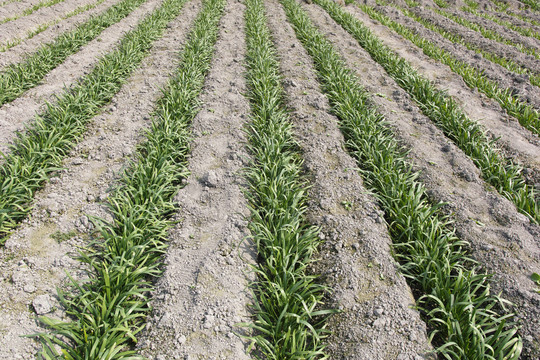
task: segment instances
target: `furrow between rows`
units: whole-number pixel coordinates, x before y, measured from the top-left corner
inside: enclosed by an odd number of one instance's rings
[[[502,357],[517,359],[521,351],[521,342],[511,315],[497,312],[501,300],[490,292],[486,275],[474,264],[469,261],[466,249],[467,244],[455,236],[449,219],[438,211],[440,204],[429,205],[424,186],[416,180],[417,176],[403,156],[403,151],[387,128],[383,117],[375,111],[369,103],[369,95],[357,85],[357,79],[343,66],[343,62],[327,42],[312,29],[308,19],[295,2],[284,0],[283,4],[299,36],[314,58],[322,85],[330,100],[333,112],[340,118],[340,126],[347,140],[347,147],[359,162],[360,171],[371,190],[375,192],[386,214],[394,244],[395,254],[402,264],[402,270],[410,280],[423,294],[418,300],[430,326],[431,334],[438,351],[447,358],[476,358],[485,356]],[[310,18],[316,18],[316,11],[311,13]]]
[[[112,99],[110,107],[95,119],[84,141],[78,144],[64,164],[65,170],[55,176],[38,195],[35,207],[30,217],[7,241],[0,255],[1,262],[0,271],[2,275],[0,305],[0,343],[9,345],[0,354],[0,359],[32,359],[39,348],[37,342],[23,336],[43,331],[35,321],[36,311],[38,315],[47,314],[59,319],[65,319],[65,311],[59,304],[55,289],[64,286],[67,271],[78,280],[84,278],[83,267],[73,259],[80,247],[87,246],[90,235],[95,229],[87,217],[98,217],[107,218],[107,213],[101,203],[107,198],[113,183],[140,141],[142,129],[148,128],[150,115],[154,108],[154,103],[162,93],[161,89],[176,66],[178,49],[182,47],[188,30],[200,7],[199,2],[187,4],[183,13],[172,22],[165,35],[156,42],[150,54],[126,82],[119,93]],[[35,310],[33,303],[42,307]]]
[[[321,249],[314,270],[321,275],[321,279],[330,289],[327,306],[343,311],[330,317],[328,327],[332,333],[326,341],[328,354],[333,359],[415,359],[427,354],[431,347],[427,339],[426,328],[417,311],[413,309],[415,302],[411,292],[391,255],[391,243],[384,220],[376,202],[363,185],[355,162],[343,149],[344,138],[338,128],[338,120],[330,114],[329,102],[320,91],[315,71],[309,57],[287,22],[285,14],[277,1],[267,2],[269,24],[280,61],[288,103],[294,122],[294,131],[301,149],[305,168],[311,181],[307,213],[309,221],[321,228]]]
[[[538,203],[538,190],[533,184],[527,184],[523,176],[521,167],[504,157],[495,144],[486,134],[484,128],[478,123],[470,118],[463,111],[458,103],[444,91],[442,91],[429,80],[417,72],[410,63],[390,48],[369,29],[362,24],[354,15],[337,5],[322,0],[317,2],[356,39],[363,48],[367,50],[372,58],[382,65],[386,72],[414,99],[425,114],[453,141],[472,159],[481,171],[485,180],[496,188],[499,193],[513,202],[519,211],[526,215],[534,222],[538,223],[540,219],[540,207]]]
[[[248,239],[247,218],[249,214],[243,192],[246,186],[243,170],[249,158],[245,148],[246,138],[244,130],[250,105],[244,95],[247,91],[244,76],[245,39],[243,15],[245,8],[242,2],[232,0],[227,2],[221,22],[219,38],[216,44],[216,50],[201,98],[201,110],[193,120],[192,128],[193,134],[188,168],[190,172],[185,185],[174,199],[180,207],[176,215],[180,222],[169,232],[170,244],[165,257],[165,270],[162,277],[157,283],[151,304],[154,310],[149,318],[148,328],[142,335],[138,347],[146,358],[182,359],[186,358],[243,360],[251,358],[247,355],[249,341],[238,336],[249,332],[238,324],[250,322],[248,304],[252,302],[252,295],[247,285],[255,278],[248,267],[256,261],[256,250]]]
[[[171,218],[176,211],[174,197],[188,173],[187,164],[191,121],[198,111],[199,97],[212,58],[217,37],[217,27],[222,14],[224,1],[205,1],[191,31],[175,75],[163,92],[163,96],[157,103],[151,127],[146,134],[147,139],[138,149],[136,159],[123,171],[120,181],[107,200],[107,208],[114,219],[96,219],[92,222],[98,227],[99,233],[95,241],[86,248],[78,259],[89,266],[88,275],[91,280],[84,282],[74,280],[68,292],[58,292],[62,302],[73,321],[59,322],[43,317],[39,319],[52,328],[52,334],[39,334],[45,348],[41,354],[45,358],[58,356],[57,345],[72,358],[140,359],[135,350],[129,347],[135,343],[140,331],[146,326],[146,318],[150,310],[148,297],[154,286],[151,279],[161,276],[162,270],[161,257],[166,252],[168,231],[174,222]],[[183,1],[165,1],[163,6],[148,19],[153,23],[165,24],[179,13]]]
[[[26,91],[39,84],[48,73],[64,61],[68,56],[77,52],[82,47],[102,33],[105,29],[121,20],[145,2],[144,0],[125,0],[120,3],[116,4],[100,15],[92,18],[72,31],[62,34],[50,43],[44,45],[36,52],[26,57],[21,63],[8,65],[0,74],[0,104],[3,105],[14,100]]]
[[[414,105],[414,101],[389,77],[379,75],[385,72],[381,66],[373,62],[368,54],[358,46],[353,46],[354,39],[330,19],[328,15],[323,16],[317,11],[311,10],[312,17],[327,34],[340,51],[350,67],[355,69],[369,93],[378,94],[371,100],[379,106],[379,110],[392,126],[394,134],[409,151],[408,158],[421,173],[420,179],[425,185],[432,200],[445,203],[444,212],[453,215],[456,230],[460,237],[471,245],[471,256],[493,275],[492,285],[494,293],[502,292],[505,298],[517,304],[517,316],[523,324],[521,334],[524,339],[537,339],[540,335],[538,331],[540,314],[535,304],[540,298],[529,292],[520,290],[530,287],[530,275],[540,269],[540,248],[536,240],[540,235],[540,228],[529,223],[528,219],[517,212],[511,202],[493,193],[481,178],[481,174],[471,160],[437,128]],[[526,340],[526,350],[534,349],[536,345]]]
[[[30,53],[34,53],[45,43],[59,36],[61,34],[73,30],[75,27],[118,3],[123,0],[105,1],[97,0],[88,6],[97,6],[87,9],[83,8],[81,13],[75,10],[76,14],[69,13],[59,19],[58,23],[49,26],[45,28],[37,28],[26,34],[25,38],[18,39],[13,40],[13,43],[5,43],[0,46],[0,69],[4,69],[9,65],[19,63]]]
[[[65,6],[59,9],[55,12],[50,11],[42,16],[38,19],[26,19],[26,17],[19,26],[8,25],[2,30],[4,37],[0,43],[0,52],[3,53],[12,48],[35,36],[53,26],[65,20],[101,5],[106,0],[93,0],[91,1],[85,0],[75,7],[69,2],[64,4],[71,5],[66,12]]]
[[[103,56],[110,52],[111,48],[118,46],[127,32],[158,6],[161,0],[148,2],[134,11],[124,19],[106,29],[96,38],[84,46],[77,52],[69,56],[60,64],[44,76],[41,84],[29,90],[13,101],[0,107],[0,152],[7,156],[11,150],[11,146],[16,139],[18,132],[25,132],[32,124],[35,116],[46,112],[47,104],[54,104],[72,88],[77,86],[79,82],[99,64]]]
[[[43,185],[49,176],[57,170],[62,160],[86,131],[87,125],[96,114],[100,112],[102,106],[110,102],[128,76],[136,69],[151,47],[154,40],[161,36],[167,24],[167,18],[160,14],[160,7],[140,22],[136,28],[125,35],[117,49],[104,56],[89,74],[79,81],[77,85],[63,93],[55,104],[48,104],[45,111],[36,116],[35,120],[24,133],[19,134],[10,148],[11,152],[5,157],[0,169],[0,208],[4,211],[0,212],[0,235],[4,239],[31,210],[34,195]],[[154,18],[161,15],[159,22]]]

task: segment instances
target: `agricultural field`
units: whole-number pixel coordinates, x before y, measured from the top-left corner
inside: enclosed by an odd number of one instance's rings
[[[434,359],[539,360],[540,351],[540,4],[533,0],[0,0],[0,359],[172,360],[177,359],[283,359],[420,360]]]

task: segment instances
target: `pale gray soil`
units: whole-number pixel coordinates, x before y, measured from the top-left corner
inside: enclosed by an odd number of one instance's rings
[[[178,18],[171,23],[163,38],[156,41],[152,50],[139,69],[129,79],[104,112],[95,118],[84,140],[76,148],[64,163],[66,169],[51,179],[50,183],[37,195],[36,205],[31,215],[0,249],[0,359],[33,359],[40,345],[33,340],[22,336],[46,330],[34,321],[36,314],[32,304],[39,295],[47,295],[49,305],[59,308],[46,315],[61,317],[62,312],[56,297],[55,288],[64,284],[66,270],[76,277],[82,276],[79,263],[72,259],[80,246],[85,246],[88,240],[88,232],[93,228],[87,216],[110,217],[101,205],[106,198],[107,194],[138,142],[142,140],[142,131],[150,125],[150,116],[155,102],[161,94],[161,89],[176,67],[178,51],[185,41],[186,36],[199,4],[188,3]],[[65,234],[74,231],[73,239],[59,242],[53,238],[55,233]]]
[[[78,52],[68,57],[63,63],[53,70],[44,78],[43,83],[29,90],[12,102],[0,107],[0,152],[7,153],[9,143],[16,137],[16,131],[22,131],[25,125],[32,121],[36,113],[43,110],[45,101],[54,102],[56,96],[62,93],[66,88],[76,83],[79,78],[89,73],[102,56],[113,50],[119,43],[125,33],[134,28],[138,22],[159,6],[162,0],[150,0],[119,22],[106,29],[95,39],[86,45]]]
[[[249,162],[244,131],[250,115],[245,78],[244,1],[229,0],[220,24],[220,33],[212,66],[201,96],[201,110],[193,121],[189,176],[175,198],[180,208],[174,218],[180,222],[172,229],[163,273],[151,295],[153,310],[137,345],[138,352],[152,360],[195,359],[249,359],[247,329],[239,324],[251,322],[249,283],[255,279],[249,268],[257,259],[247,228],[249,212],[243,193],[247,186],[243,171]],[[296,38],[277,0],[266,1],[271,32],[280,58],[287,103],[303,159],[305,176],[310,180],[308,221],[321,228],[322,246],[312,270],[330,290],[323,307],[343,310],[330,318],[328,326],[334,332],[326,341],[331,360],[413,360],[430,359],[426,327],[414,305],[414,298],[391,254],[391,242],[383,215],[375,199],[364,187],[354,160],[344,151],[344,142],[335,117],[329,114],[328,100],[321,94],[311,60]],[[78,247],[87,243],[92,226],[87,216],[111,217],[102,205],[150,124],[152,108],[178,63],[178,54],[201,7],[201,0],[190,1],[116,97],[92,122],[88,133],[65,162],[66,169],[55,176],[37,196],[35,210],[0,250],[0,359],[33,359],[39,345],[33,340],[19,336],[44,330],[34,320],[36,310],[57,317],[63,317],[54,288],[65,285],[65,269],[77,277],[85,276],[79,264],[70,257]],[[316,5],[304,5],[310,16],[335,45],[367,90],[376,95],[372,100],[388,120],[399,141],[411,151],[409,156],[434,201],[448,201],[443,210],[453,216],[458,235],[471,243],[471,254],[487,270],[495,273],[492,290],[515,302],[525,343],[524,359],[539,359],[540,299],[529,276],[533,272],[540,272],[540,230],[482,180],[478,168],[420,112],[414,103],[341,27]],[[506,116],[497,104],[467,87],[459,77],[384,27],[373,22],[355,6],[346,8],[367,25],[386,43],[459,102],[470,117],[479,121],[513,159],[524,164],[530,182],[540,182],[540,139]],[[89,72],[99,57],[114,48],[123,34],[160,4],[160,0],[151,0],[105,32],[47,76],[42,84],[0,109],[0,150],[4,150],[15,134],[54,96]],[[85,12],[0,55],[0,67],[19,60],[24,53],[89,17]],[[53,237],[73,231],[69,240],[57,241]],[[462,52],[469,61],[476,61],[470,53]],[[512,81],[505,72],[501,81]],[[425,0],[425,5],[436,6],[431,0]],[[111,4],[107,2],[99,7],[101,11]]]
[[[295,130],[305,162],[306,173],[312,182],[309,207],[309,219],[322,229],[321,237],[324,241],[315,271],[322,274],[322,281],[329,286],[331,293],[325,306],[342,310],[341,314],[331,317],[329,328],[334,334],[328,339],[330,359],[411,359],[424,359],[431,348],[427,340],[425,325],[421,320],[417,311],[413,309],[415,303],[411,292],[403,277],[397,270],[398,266],[390,254],[391,241],[381,213],[374,199],[368,193],[355,169],[357,164],[343,149],[344,139],[338,128],[337,119],[329,114],[329,105],[325,96],[321,94],[312,63],[288,23],[284,12],[276,0],[267,2],[270,25],[281,62],[285,87],[295,126]],[[351,208],[347,209],[343,202],[350,204]]]
[[[348,10],[370,27],[374,34],[380,38],[388,46],[410,62],[421,74],[429,79],[441,89],[445,90],[461,105],[468,116],[482,124],[493,137],[499,138],[497,144],[505,149],[507,155],[512,157],[517,162],[522,163],[532,183],[540,182],[540,158],[538,154],[540,143],[539,137],[526,130],[514,119],[508,116],[496,102],[475,90],[471,90],[463,81],[460,76],[452,72],[450,68],[435,61],[423,54],[421,50],[386,27],[373,21],[356,7],[349,5]]]
[[[521,97],[523,101],[528,102],[540,110],[540,88],[531,84],[527,75],[523,75],[510,71],[503,67],[486,59],[481,55],[473,51],[468,49],[463,45],[453,43],[434,31],[428,29],[414,20],[406,16],[396,9],[390,6],[384,7],[380,6],[376,6],[377,9],[395,21],[405,26],[426,39],[450,53],[454,57],[459,60],[482,71],[486,77],[497,82],[501,88],[508,88]],[[498,53],[490,50],[491,49],[502,47],[504,51],[504,45],[492,42],[491,47],[483,50],[493,53]],[[482,36],[477,33],[470,36]],[[468,42],[470,37],[465,38]],[[404,7],[404,2],[400,6]],[[520,53],[516,56],[524,55]]]
[[[540,73],[540,60],[531,55],[522,52],[514,46],[508,45],[486,38],[480,33],[462,25],[456,23],[450,19],[436,13],[432,10],[420,7],[415,7],[410,10],[428,21],[441,27],[448,32],[460,35],[466,39],[466,41],[482,49],[504,58],[511,59],[518,64],[529,69],[535,73]],[[531,48],[536,48],[537,43],[519,34],[515,34],[510,40],[520,43],[524,43]],[[488,20],[489,25],[485,25],[486,28],[500,32],[499,25]]]
[[[247,165],[246,141],[244,127],[248,120],[249,104],[245,97],[246,85],[243,77],[245,48],[243,11],[245,6],[237,0],[229,0],[220,25],[220,37],[216,45],[216,50],[201,98],[203,106],[191,125],[194,135],[189,163],[190,175],[185,186],[176,197],[180,209],[177,215],[181,223],[171,232],[165,272],[157,284],[152,305],[156,309],[149,319],[148,329],[141,339],[138,346],[142,354],[151,359],[249,359],[247,352],[249,342],[238,335],[248,331],[238,324],[250,322],[248,304],[253,302],[248,286],[255,278],[250,271],[250,265],[255,263],[256,254],[252,243],[248,240],[247,219],[249,213],[243,192],[246,186],[243,170]]]
[[[421,178],[433,200],[448,202],[445,212],[453,214],[457,231],[461,238],[471,243],[471,254],[485,269],[494,274],[492,285],[494,293],[503,292],[503,297],[514,302],[522,324],[521,333],[525,340],[524,359],[533,359],[540,354],[535,350],[540,344],[540,294],[534,293],[530,275],[540,270],[540,248],[538,242],[540,227],[531,224],[526,217],[518,213],[514,205],[481,180],[479,169],[433,125],[427,117],[423,116],[407,95],[390,77],[386,76],[383,68],[373,62],[352,37],[338,25],[319,7],[309,7],[311,17],[332,41],[344,57],[351,68],[357,69],[360,80],[371,93],[381,94],[372,98],[394,127],[399,139],[410,150],[409,157],[421,174]],[[536,147],[536,156],[540,160],[540,148]]]
[[[0,10],[0,21],[1,21],[9,17],[12,17],[39,3],[42,0],[27,0],[23,1],[12,2],[1,7]]]
[[[9,22],[0,25],[0,43],[11,41],[16,38],[24,37],[28,32],[37,28],[38,26],[60,17],[82,5],[86,5],[94,1],[92,0],[80,0],[66,1],[66,0],[49,7],[44,7],[36,11],[31,14]]]
[[[64,20],[57,24],[52,26],[29,39],[24,40],[20,44],[0,53],[0,70],[11,64],[15,64],[24,60],[25,56],[38,50],[43,44],[52,42],[58,35],[76,28],[79,24],[83,23],[93,16],[101,13],[110,7],[121,1],[122,0],[116,0],[112,1],[107,1],[92,9],[79,14]]]

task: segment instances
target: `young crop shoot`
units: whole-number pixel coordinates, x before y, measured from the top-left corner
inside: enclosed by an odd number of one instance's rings
[[[279,69],[266,21],[262,0],[246,0],[247,74],[252,111],[252,122],[249,128],[249,149],[254,159],[247,173],[249,188],[247,196],[251,208],[250,231],[258,250],[260,261],[254,268],[259,280],[252,285],[258,302],[254,305],[255,321],[251,326],[257,333],[251,338],[263,358],[276,360],[325,358],[323,340],[329,334],[325,327],[325,318],[333,311],[320,309],[326,288],[318,283],[316,276],[309,274],[308,268],[313,261],[312,257],[320,242],[317,229],[307,224],[304,216],[306,209],[306,180],[301,175],[301,165],[297,145],[292,136],[291,124],[283,102],[283,90],[280,84]]]
[[[538,201],[539,191],[533,186],[527,184],[521,174],[521,168],[503,157],[480,125],[466,116],[456,101],[444,92],[439,90],[427,79],[422,76],[406,61],[386,46],[366,27],[349,13],[345,11],[338,5],[326,0],[315,0],[315,2],[325,9],[331,17],[355,38],[359,43],[385,70],[416,102],[425,115],[429,117],[436,125],[470,157],[481,171],[486,182],[494,186],[500,194],[512,201],[520,212],[526,215],[532,222],[540,223],[540,205]],[[382,18],[390,22],[390,20],[367,6],[361,6],[363,10],[377,19]],[[531,109],[530,115],[536,118],[536,130],[540,129],[538,125],[538,111]],[[433,47],[430,43],[430,49],[442,55],[440,49]]]
[[[54,25],[58,24],[62,21],[94,8],[106,1],[104,0],[99,0],[94,3],[90,4],[82,5],[60,17],[54,20],[40,25],[36,28],[34,30],[28,31],[25,37],[15,38],[0,45],[0,52],[4,52],[11,48],[20,44],[25,40],[30,39]]]
[[[170,13],[163,15],[161,10],[141,22],[136,29],[125,36],[117,49],[103,57],[91,73],[82,79],[79,84],[59,97],[56,104],[48,104],[46,110],[38,116],[33,124],[29,125],[27,131],[18,135],[8,155],[4,156],[4,161],[0,166],[0,242],[3,242],[5,238],[31,210],[34,195],[43,185],[49,175],[59,169],[63,158],[68,155],[75,143],[86,130],[86,125],[102,106],[108,103],[119,90],[122,84],[132,71],[137,68],[150,49],[153,41],[161,35],[167,23],[180,8],[173,7]],[[161,18],[156,21],[157,13]]]
[[[428,29],[438,33],[451,42],[461,44],[469,49],[481,55],[488,60],[500,65],[508,70],[518,74],[526,74],[529,78],[531,84],[540,87],[540,75],[516,63],[510,58],[501,57],[485,50],[467,41],[463,36],[446,31],[441,27],[427,20],[407,9],[403,8],[396,4],[392,4],[392,6],[398,9],[405,15],[413,19]],[[382,2],[378,1],[376,2],[380,3]]]
[[[475,23],[467,20],[461,17],[454,15],[448,11],[444,11],[440,9],[434,9],[435,12],[459,24],[482,34],[486,38],[492,40],[511,46],[516,47],[520,51],[524,53],[535,57],[535,58],[540,60],[540,52],[536,48],[532,47],[528,47],[523,45],[519,43],[516,43],[504,37],[498,33],[492,30],[490,30]]]
[[[40,9],[45,7],[49,7],[64,1],[66,0],[49,0],[47,1],[42,1],[34,5],[20,13],[16,15],[9,17],[0,20],[0,24],[2,24],[19,19],[19,18],[30,15],[36,11]]]
[[[48,73],[64,61],[68,56],[77,52],[83,46],[98,36],[103,30],[124,18],[136,8],[146,1],[144,0],[125,0],[113,6],[102,14],[94,17],[89,20],[75,29],[59,36],[51,43],[43,45],[38,51],[30,55],[21,63],[12,65],[0,73],[0,106],[12,101],[22,94],[25,91],[39,84],[45,76]]]
[[[463,6],[462,10],[470,13],[476,16],[484,18],[492,21],[500,25],[517,32],[523,36],[532,37],[540,40],[540,33],[536,31],[529,27],[521,27],[513,24],[512,22],[503,20],[493,15],[486,13],[478,11],[478,3],[470,1],[464,1],[468,5],[464,7]]]
[[[466,84],[471,88],[476,89],[498,102],[507,113],[518,120],[520,124],[534,133],[540,134],[540,114],[537,109],[520,99],[518,95],[514,94],[512,89],[506,88],[500,88],[497,82],[489,79],[479,70],[472,66],[455,58],[453,55],[417,34],[406,27],[392,20],[372,7],[365,5],[358,5],[361,9],[373,19],[378,21],[392,29],[402,36],[421,48],[426,55],[447,65],[456,73],[461,76]]]
[[[191,121],[198,112],[198,97],[209,69],[217,38],[219,21],[224,8],[224,0],[206,0],[190,34],[189,40],[182,54],[178,70],[157,105],[151,128],[146,134],[147,140],[139,149],[136,158],[124,172],[118,187],[108,199],[108,207],[115,220],[109,223],[99,219],[94,220],[101,235],[80,258],[88,267],[89,280],[82,282],[73,281],[69,292],[59,291],[59,296],[68,314],[75,319],[70,322],[63,322],[44,317],[40,319],[53,330],[53,334],[38,334],[43,343],[43,349],[39,355],[41,359],[60,359],[93,360],[142,359],[129,346],[136,342],[136,336],[145,327],[145,318],[150,310],[148,293],[153,287],[150,279],[160,275],[162,265],[160,258],[166,248],[168,229],[174,224],[170,218],[176,207],[174,197],[188,173],[187,164]],[[165,24],[175,16],[186,0],[168,0],[147,20],[151,24]]]
[[[366,184],[379,200],[386,217],[394,244],[395,254],[402,266],[402,271],[416,289],[423,293],[417,303],[428,322],[432,341],[440,355],[447,359],[519,359],[522,344],[511,314],[502,315],[504,300],[491,294],[488,281],[489,276],[480,272],[465,251],[467,243],[457,238],[448,218],[439,212],[440,204],[431,205],[423,185],[417,181],[418,174],[413,172],[412,167],[382,116],[370,103],[368,93],[358,84],[358,80],[326,38],[317,30],[295,0],[281,0],[299,39],[313,59],[322,87],[330,102],[332,110],[339,119],[348,150],[355,156]],[[326,7],[334,3],[330,0],[315,0]]]

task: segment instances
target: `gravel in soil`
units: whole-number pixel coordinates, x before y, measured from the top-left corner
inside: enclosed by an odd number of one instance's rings
[[[538,87],[532,85],[528,80],[528,76],[515,73],[501,66],[486,59],[482,56],[460,44],[453,43],[434,31],[427,29],[421,24],[403,14],[398,10],[392,7],[375,6],[375,8],[393,20],[405,26],[426,39],[445,50],[458,60],[483,71],[484,75],[490,79],[496,81],[501,88],[510,88],[516,94],[517,94],[525,101],[540,109],[540,92]],[[493,53],[490,49],[506,46],[495,42],[491,42],[489,47],[486,50]],[[465,37],[466,41],[470,42],[471,36],[477,37],[482,36],[476,33]],[[525,56],[521,53],[515,56]],[[515,60],[514,55],[510,59]]]
[[[36,28],[40,25],[52,20],[64,14],[77,8],[77,7],[91,3],[91,1],[85,0],[78,0],[74,1],[63,1],[50,7],[44,7],[29,15],[20,17],[20,18],[0,25],[0,43],[4,43],[18,37],[24,37],[26,33]]]
[[[481,124],[493,138],[498,138],[497,145],[502,148],[507,156],[524,167],[524,173],[530,183],[540,185],[540,138],[524,128],[514,119],[509,117],[496,102],[475,90],[470,89],[464,82],[460,76],[454,73],[447,67],[423,54],[421,50],[386,27],[373,21],[357,7],[349,6],[345,9],[369,26],[372,32],[381,39],[383,43],[414,66],[419,73],[434,83],[439,89],[443,89],[458,102],[468,116]]]
[[[27,1],[20,1],[12,2],[1,7],[0,10],[0,21],[4,20],[5,18],[10,17],[23,12],[24,11],[39,3],[42,0],[29,0]]]
[[[65,32],[72,30],[89,19],[93,16],[103,12],[110,7],[121,1],[122,0],[115,0],[111,1],[107,1],[90,10],[81,13],[62,21],[55,25],[25,41],[3,52],[0,52],[0,70],[6,66],[17,63],[22,61],[27,54],[35,52],[38,49],[45,43],[47,43],[53,40],[59,35]]]
[[[329,114],[329,105],[325,96],[321,94],[311,60],[287,22],[285,13],[277,1],[268,1],[267,6],[269,24],[280,59],[285,88],[295,127],[295,133],[303,154],[305,170],[311,180],[310,198],[308,214],[310,221],[321,227],[324,243],[318,255],[320,259],[312,271],[323,274],[321,280],[332,289],[324,307],[340,309],[341,313],[330,317],[329,328],[333,333],[328,340],[327,351],[332,359],[424,359],[431,348],[427,339],[426,328],[417,311],[413,309],[414,299],[391,254],[391,241],[381,213],[374,200],[363,186],[361,178],[355,170],[355,161],[343,150],[344,140],[338,128],[337,119]]]
[[[250,104],[244,95],[247,90],[243,76],[244,68],[245,45],[243,15],[245,5],[235,0],[229,0],[220,25],[220,36],[216,45],[216,51],[201,99],[204,105],[193,121],[192,129],[194,136],[189,164],[190,175],[184,188],[180,190],[176,198],[180,208],[178,213],[179,225],[171,231],[169,247],[165,259],[166,269],[156,286],[151,304],[154,310],[138,345],[142,355],[152,359],[248,359],[247,350],[249,342],[238,335],[246,333],[246,329],[237,324],[249,322],[248,304],[252,302],[251,292],[248,287],[249,282],[256,279],[250,272],[249,264],[254,264],[256,260],[255,248],[248,239],[247,220],[249,213],[243,193],[246,183],[242,172],[247,164],[246,139],[244,131]]]
[[[1,345],[0,359],[33,359],[40,345],[35,341],[21,336],[46,330],[35,321],[36,314],[62,318],[64,314],[56,296],[55,288],[62,285],[65,280],[65,270],[78,279],[83,275],[80,263],[74,260],[79,247],[85,246],[93,229],[88,216],[98,216],[106,219],[110,217],[101,204],[106,199],[108,191],[138,143],[142,140],[142,131],[150,125],[150,116],[155,102],[161,94],[161,89],[176,67],[178,50],[183,44],[190,26],[199,8],[199,2],[185,4],[180,16],[172,22],[164,36],[156,41],[149,55],[129,79],[104,112],[95,118],[85,139],[74,150],[70,158],[65,161],[65,169],[52,179],[38,195],[33,213],[9,239],[0,251],[0,344],[9,344],[6,348]]]
[[[409,159],[421,173],[420,179],[426,186],[433,200],[447,202],[445,212],[453,215],[458,236],[471,244],[471,254],[488,272],[493,273],[492,286],[494,294],[502,293],[503,297],[516,303],[516,311],[522,327],[520,332],[525,341],[523,359],[537,359],[540,340],[540,295],[534,292],[530,274],[540,271],[540,248],[538,242],[540,235],[540,227],[531,223],[524,215],[519,214],[512,203],[501,196],[481,180],[479,169],[422,114],[409,97],[390,77],[384,75],[384,69],[374,62],[364,50],[320,8],[312,6],[307,8],[310,16],[336,45],[350,67],[355,69],[367,90],[376,95],[372,99],[392,125],[396,134],[405,147],[410,150]]]
[[[55,102],[55,96],[66,90],[70,86],[76,84],[78,79],[89,73],[94,66],[98,63],[101,57],[116,47],[120,42],[123,36],[141,20],[159,6],[162,0],[151,0],[144,4],[118,23],[106,29],[96,38],[82,48],[76,53],[70,56],[61,64],[44,77],[43,83],[29,90],[12,102],[0,107],[0,152],[7,154],[9,144],[15,137],[17,131],[22,131],[27,123],[33,121],[33,117],[43,109],[46,102]]]

